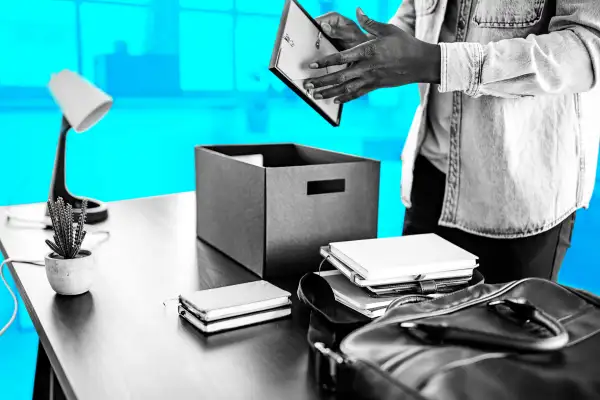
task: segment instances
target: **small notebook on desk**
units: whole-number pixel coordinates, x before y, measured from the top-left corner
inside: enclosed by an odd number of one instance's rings
[[[186,311],[204,324],[209,324],[229,320],[224,326],[231,327],[243,326],[249,323],[261,322],[269,315],[281,316],[282,312],[272,313],[273,310],[289,309],[291,304],[290,293],[275,286],[265,281],[255,281],[246,283],[194,292],[190,294],[179,296],[180,307],[183,307]],[[231,321],[241,317],[245,319],[235,322]],[[248,323],[240,323],[244,321]]]
[[[440,274],[448,271],[471,270],[477,266],[477,257],[435,234],[423,234],[397,237],[331,243],[329,247],[332,256],[339,260],[342,264],[356,273],[366,281],[383,281],[393,279],[402,276],[417,276],[423,274]]]
[[[288,306],[280,307],[259,312],[233,317],[221,319],[211,322],[207,322],[202,320],[192,313],[186,308],[180,304],[178,310],[180,316],[199,330],[204,333],[214,333],[256,324],[288,316],[291,314],[291,308]]]

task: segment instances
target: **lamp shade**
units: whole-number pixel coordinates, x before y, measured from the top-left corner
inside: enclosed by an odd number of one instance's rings
[[[105,116],[113,104],[113,99],[108,95],[81,76],[69,70],[64,70],[60,72],[52,75],[48,87],[54,99],[61,109],[64,116],[74,130],[78,133],[84,132],[89,129]]]

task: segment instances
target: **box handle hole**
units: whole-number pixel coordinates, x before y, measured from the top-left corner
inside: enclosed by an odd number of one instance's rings
[[[345,192],[345,179],[336,179],[332,180],[311,181],[307,182],[307,195],[315,195],[331,193],[340,193]]]

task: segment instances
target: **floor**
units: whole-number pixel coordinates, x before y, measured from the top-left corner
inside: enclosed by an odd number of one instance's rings
[[[368,104],[351,105],[345,110],[342,127],[333,129],[302,104],[272,105],[258,118],[250,118],[248,108],[214,108],[160,104],[151,106],[115,108],[103,122],[91,131],[80,135],[69,134],[67,165],[69,185],[73,192],[108,201],[194,190],[193,145],[204,143],[295,142],[382,159],[380,203],[380,236],[400,235],[404,212],[399,191],[400,170],[399,155],[416,103],[414,96],[408,96],[406,102],[394,105],[395,110],[370,108]],[[3,189],[0,193],[0,206],[44,201],[47,195],[60,119],[55,110],[43,110],[0,113],[0,148],[12,150],[3,152],[3,161],[0,167]],[[4,398],[11,400],[31,399],[37,344],[37,336],[25,309],[21,304],[17,321],[0,340],[0,387]],[[579,211],[571,249],[568,253],[559,278],[562,283],[600,293],[600,258],[594,256],[600,237],[600,203],[596,195],[589,210]],[[12,311],[12,302],[7,292],[0,287],[0,325],[9,318]]]

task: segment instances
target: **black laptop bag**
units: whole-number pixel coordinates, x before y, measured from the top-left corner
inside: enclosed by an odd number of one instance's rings
[[[479,284],[441,298],[406,304],[392,304],[384,316],[371,322],[340,308],[326,282],[316,274],[308,274],[301,279],[298,292],[300,300],[312,310],[308,337],[312,350],[312,362],[318,382],[324,389],[337,392],[337,398],[368,399],[456,400],[503,400],[560,399],[577,400],[600,399],[600,298],[586,292],[536,278],[495,285]]]

